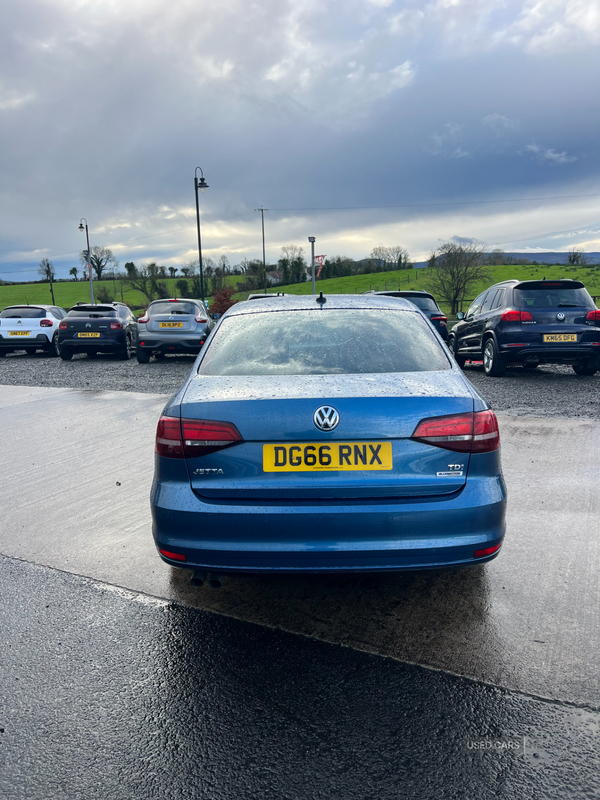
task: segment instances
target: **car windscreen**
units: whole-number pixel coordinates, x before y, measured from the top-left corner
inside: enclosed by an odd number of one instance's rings
[[[221,322],[199,366],[198,374],[232,376],[391,373],[449,370],[451,365],[448,357],[420,314],[411,311],[351,308],[347,309],[291,310],[232,316]]]
[[[27,307],[19,307],[15,308],[5,308],[0,314],[0,318],[13,318],[34,319],[46,317],[48,312],[44,309]]]
[[[116,317],[117,313],[115,309],[109,308],[103,308],[90,307],[84,308],[73,309],[69,311],[67,316],[71,318],[76,317]]]
[[[583,287],[579,288],[566,287],[560,284],[538,287],[523,287],[514,289],[514,300],[517,308],[546,308],[569,307],[593,307],[594,304],[587,290]]]
[[[148,307],[148,314],[152,316],[157,315],[168,315],[175,314],[196,315],[199,310],[193,303],[185,302],[167,302],[159,302]]]
[[[433,299],[429,297],[411,296],[406,296],[405,299],[417,306],[421,311],[433,312],[440,311],[437,305]]]

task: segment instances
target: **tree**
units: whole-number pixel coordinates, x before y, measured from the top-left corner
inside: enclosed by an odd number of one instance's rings
[[[159,283],[160,273],[160,267],[154,262],[134,270],[129,270],[125,283],[143,294],[149,303],[156,297],[168,297],[169,293],[164,283]]]
[[[446,242],[435,253],[435,258],[430,258],[428,264],[431,269],[429,276],[431,292],[450,304],[452,315],[456,314],[459,309],[459,305],[465,298],[469,290],[480,280],[488,279],[484,262],[485,249],[474,244],[460,245],[453,242]]]
[[[179,279],[176,284],[176,288],[178,291],[180,297],[187,297],[188,291],[188,281],[184,279]]]
[[[96,275],[97,280],[101,279],[102,273],[108,265],[114,268],[118,267],[118,262],[113,255],[112,251],[108,248],[97,246],[91,248],[89,263],[87,258],[86,251],[80,252],[80,261],[84,266],[90,263]]]
[[[135,277],[137,273],[137,269],[135,264],[133,263],[135,262],[126,262],[124,266],[125,269],[127,274],[127,277]]]
[[[389,271],[409,268],[408,251],[400,245],[390,247],[384,246],[378,246],[372,249],[370,257],[378,262],[380,266],[380,271]]]
[[[211,304],[211,314],[219,313],[220,314],[224,314],[230,307],[238,302],[237,300],[232,300],[232,295],[235,294],[235,287],[230,286],[215,294]]]
[[[113,302],[115,298],[114,293],[109,290],[106,286],[99,286],[95,292],[95,296],[96,302],[101,303],[109,304]]]
[[[55,303],[53,288],[53,282],[55,278],[54,268],[52,264],[48,258],[43,258],[39,265],[38,272],[44,281],[49,281],[50,285],[50,289],[52,300],[53,306]]]
[[[573,248],[568,251],[568,264],[573,265],[579,265],[583,266],[588,264],[589,262],[588,258],[583,249]]]
[[[170,266],[172,267],[168,267],[171,278],[175,278],[177,272],[177,268]]]
[[[77,281],[78,270],[77,267],[72,267],[69,271],[69,275],[70,273],[73,277],[73,281]]]

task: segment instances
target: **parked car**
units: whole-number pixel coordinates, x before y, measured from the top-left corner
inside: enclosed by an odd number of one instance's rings
[[[151,497],[154,537],[160,556],[169,564],[217,573],[243,571],[349,571],[422,569],[482,563],[498,555],[504,537],[505,487],[501,472],[498,424],[493,412],[456,365],[449,352],[414,305],[400,298],[335,295],[286,297],[277,302],[240,303],[229,309],[204,347],[189,378],[165,408],[157,428],[155,477]]]
[[[432,323],[442,338],[446,341],[448,340],[447,318],[441,310],[432,294],[420,290],[392,290],[388,291],[373,292],[373,294],[404,298],[408,300],[418,307]]]
[[[135,316],[125,304],[116,302],[108,304],[93,304],[79,303],[70,309],[65,319],[59,324],[58,343],[61,359],[70,361],[75,353],[85,352],[89,357],[94,357],[99,353],[114,353],[121,359],[128,360],[134,352],[137,334],[137,324]]]
[[[158,358],[170,353],[197,354],[208,337],[215,324],[202,301],[194,299],[170,298],[153,301],[148,307],[145,312],[138,320],[138,338],[136,351],[138,363],[148,363],[152,354]]]
[[[466,314],[458,313],[459,322],[450,331],[449,345],[459,365],[463,367],[466,360],[483,360],[484,373],[496,377],[503,375],[509,365],[519,364],[528,369],[534,369],[540,364],[570,364],[577,375],[592,375],[600,369],[600,313],[582,282],[568,279],[519,281],[515,279],[496,284],[482,293],[473,301]]]
[[[254,293],[248,295],[247,300],[254,300],[259,299],[259,300],[271,298],[275,298],[287,296],[285,292],[275,292],[277,293],[271,292],[273,293]]]
[[[0,358],[7,353],[22,350],[30,354],[42,350],[53,356],[58,356],[58,329],[60,321],[65,317],[66,313],[63,308],[53,305],[14,305],[5,307],[0,313]]]

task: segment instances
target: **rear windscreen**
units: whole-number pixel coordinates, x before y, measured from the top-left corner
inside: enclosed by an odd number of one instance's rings
[[[234,316],[224,319],[217,330],[197,371],[203,375],[296,375],[389,373],[451,370],[449,358],[422,316],[416,312],[351,308],[353,309],[291,310]]]
[[[43,318],[47,316],[46,310],[37,308],[24,307],[22,308],[5,308],[0,314],[0,318],[15,318],[32,319]]]
[[[194,304],[185,302],[168,302],[152,304],[148,309],[148,314],[152,316],[157,315],[169,315],[173,314],[186,315],[195,315],[198,313],[198,309]]]
[[[68,312],[68,318],[79,317],[84,317],[88,318],[99,317],[116,317],[117,313],[115,309],[109,308],[100,308],[91,307],[87,308],[83,308],[73,309]]]
[[[594,304],[587,290],[583,288],[564,287],[559,284],[554,286],[514,288],[514,304],[519,308],[547,308],[570,307],[593,307]]]
[[[408,296],[404,298],[418,307],[421,311],[434,312],[439,310],[437,305],[433,299],[428,297]]]

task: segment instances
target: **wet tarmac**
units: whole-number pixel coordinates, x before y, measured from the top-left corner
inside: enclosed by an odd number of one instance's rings
[[[109,587],[91,580],[0,557],[0,579],[3,601],[0,611],[2,690],[0,697],[0,796],[5,800],[188,800],[288,799],[387,800],[594,798],[600,791],[597,763],[600,713],[530,698],[483,684]]]
[[[187,571],[171,569],[158,560],[151,537],[149,503],[155,424],[167,398],[163,395],[0,386],[2,506],[0,548],[1,636],[0,799],[307,797],[372,798],[599,797],[600,726],[597,654],[600,650],[598,510],[597,476],[600,465],[600,423],[593,420],[500,417],[503,457],[509,493],[508,531],[501,556],[484,567],[444,572],[334,576],[247,576],[228,579],[221,590],[191,587]],[[525,752],[475,752],[466,748],[465,737],[527,737]]]

